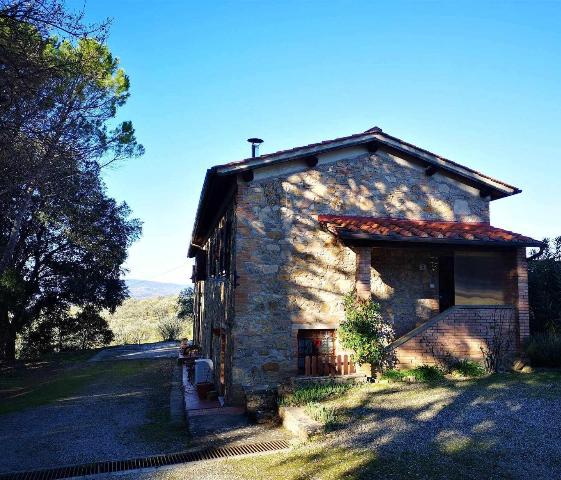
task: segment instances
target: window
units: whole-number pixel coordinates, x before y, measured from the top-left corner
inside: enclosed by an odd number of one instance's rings
[[[223,276],[228,277],[231,272],[232,233],[232,222],[231,218],[227,217],[220,221],[208,243],[208,272],[209,276],[214,277]]]
[[[207,259],[206,252],[202,251],[198,251],[195,258],[195,264],[193,274],[193,281],[202,281],[206,280],[207,271],[206,273]]]
[[[231,272],[231,266],[232,244],[232,218],[227,218],[224,229],[224,242],[223,253],[224,257],[223,264],[223,273],[227,276],[229,276]]]
[[[466,251],[462,252],[456,252],[454,264],[455,298],[456,305],[489,305],[506,304],[509,297],[509,288],[508,275],[510,270],[508,258],[504,252],[498,252]]]
[[[335,356],[335,330],[330,330],[310,329],[308,330],[298,330],[298,369],[300,373],[304,373],[306,356]]]

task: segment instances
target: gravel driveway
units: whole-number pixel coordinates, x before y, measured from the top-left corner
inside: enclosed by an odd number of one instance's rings
[[[81,464],[98,460],[121,459],[182,450],[186,448],[188,435],[185,425],[166,428],[169,419],[161,415],[169,410],[170,384],[176,361],[169,359],[153,359],[122,362],[105,361],[83,367],[85,371],[96,370],[95,381],[74,394],[45,405],[0,415],[0,443],[2,450],[0,457],[0,472],[26,470],[72,464]]]
[[[406,457],[422,471],[423,464],[431,471],[438,470],[454,472],[451,478],[495,478],[542,479],[561,478],[561,376],[557,373],[540,373],[532,375],[503,374],[473,382],[453,382],[438,386],[429,386],[420,384],[402,385],[371,386],[337,403],[342,416],[334,431],[326,440],[327,447],[363,448],[375,451],[380,458],[403,461]]]
[[[545,480],[561,478],[561,375],[557,373],[540,373],[529,375],[500,375],[474,382],[457,381],[437,386],[413,384],[370,385],[329,403],[339,408],[340,418],[333,431],[321,440],[287,453],[241,459],[201,462],[149,472],[138,472],[120,476],[120,480],[169,480],[195,478],[199,480],[223,479],[281,479],[285,480],[359,478],[399,479],[404,478],[429,479],[520,479]],[[366,461],[351,465],[357,452],[367,452]],[[336,469],[345,464],[351,466],[342,473]]]

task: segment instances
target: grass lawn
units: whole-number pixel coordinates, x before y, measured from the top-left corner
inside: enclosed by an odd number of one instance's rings
[[[267,478],[292,480],[315,479],[329,480],[370,478],[395,479],[473,479],[476,473],[482,478],[486,478],[486,470],[471,463],[467,464],[459,453],[449,456],[449,462],[443,462],[438,453],[430,455],[416,455],[409,453],[399,456],[381,458],[372,451],[367,449],[326,448],[319,443],[293,449],[289,454],[261,456],[231,461],[229,467],[238,473],[240,478],[247,479],[263,478],[263,472],[267,472]]]
[[[176,358],[156,358],[87,362],[93,352],[57,355],[35,362],[19,363],[11,367],[3,367],[0,379],[0,443],[4,442],[5,455],[0,456],[0,472],[52,467],[64,464],[77,464],[116,458],[123,459],[180,451],[189,446],[189,434],[181,412],[175,420],[170,416],[170,396],[176,363]]]
[[[47,356],[37,361],[19,361],[12,365],[0,365],[0,415],[49,403],[69,396],[78,391],[84,386],[96,380],[104,371],[103,366],[86,362],[96,351],[82,351],[80,352],[66,352]]]

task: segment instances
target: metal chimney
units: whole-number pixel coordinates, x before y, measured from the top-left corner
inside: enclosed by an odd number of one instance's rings
[[[262,139],[256,138],[250,138],[247,140],[250,144],[251,142],[252,150],[252,158],[258,157],[259,155],[259,145],[264,142],[263,141]]]

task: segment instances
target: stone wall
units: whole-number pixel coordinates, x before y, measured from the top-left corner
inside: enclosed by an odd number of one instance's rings
[[[438,281],[438,250],[425,248],[374,248],[372,256],[372,295],[380,304],[383,316],[392,321],[397,336],[401,336],[434,316],[439,312]]]
[[[230,339],[234,315],[234,298],[235,232],[235,207],[233,204],[218,221],[204,247],[207,257],[207,278],[203,281],[197,282],[195,302],[195,323],[198,324],[196,341],[199,343],[203,357],[212,359],[215,372],[214,379],[217,392],[220,388],[221,348],[221,336],[224,335],[226,343],[224,362],[225,370],[226,401],[231,401],[231,367],[232,343]],[[230,255],[228,271],[219,271],[215,268],[212,275],[209,266],[212,262],[218,262],[216,257],[222,255]],[[231,222],[231,234],[225,243],[221,232],[227,222]]]
[[[496,333],[507,346],[511,356],[517,349],[517,326],[515,308],[507,306],[456,306],[447,310],[420,327],[394,342],[394,351],[396,355],[398,368],[410,368],[424,364],[431,365],[449,361],[449,359],[469,359],[477,361],[483,361],[483,354],[481,348],[486,346],[486,342],[493,343],[493,337]]]
[[[343,318],[342,295],[354,288],[355,272],[355,252],[338,243],[332,235],[319,229],[318,214],[340,214],[457,221],[489,221],[489,202],[479,197],[479,191],[438,173],[426,177],[423,167],[381,151],[373,155],[353,149],[351,153],[343,151],[320,156],[318,165],[313,169],[285,167],[277,172],[272,166],[255,173],[255,180],[249,183],[239,180],[237,193],[236,268],[239,277],[235,295],[235,327],[231,335],[234,343],[232,382],[240,392],[243,385],[275,383],[285,380],[296,373],[296,340],[298,329],[311,328],[336,328]],[[434,296],[420,291],[421,298],[429,298],[430,302],[417,308],[425,314],[434,309]],[[404,317],[406,313],[399,313],[398,318]]]

